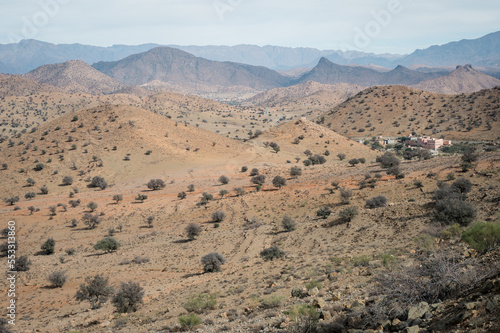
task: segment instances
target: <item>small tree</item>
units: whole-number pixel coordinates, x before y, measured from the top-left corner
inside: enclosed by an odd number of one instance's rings
[[[4,199],[4,202],[12,206],[15,203],[19,202],[19,198],[18,196],[14,196],[9,198]]]
[[[366,208],[373,209],[373,208],[384,207],[387,205],[387,198],[384,196],[377,196],[366,200]]]
[[[194,223],[190,223],[186,228],[185,230],[187,238],[190,240],[194,240],[201,232],[201,227],[198,225]]]
[[[69,176],[65,176],[64,178],[63,176],[62,183],[64,186],[68,186],[73,184],[73,177]]]
[[[29,192],[25,194],[25,198],[29,200],[30,200],[36,197],[36,193],[34,192]]]
[[[122,201],[123,200],[123,196],[119,194],[116,195],[115,196],[114,194],[113,199],[117,205],[120,201]]]
[[[44,254],[49,255],[53,254],[55,251],[55,241],[53,238],[49,238],[46,242],[42,244],[41,249],[44,253]]]
[[[262,185],[264,184],[266,180],[266,176],[264,175],[258,175],[251,178],[251,183],[258,185]]]
[[[96,214],[85,213],[82,219],[83,219],[84,224],[90,229],[93,229],[97,227],[102,221],[102,219]]]
[[[192,184],[191,184],[189,185],[188,186],[188,192],[194,192],[195,188],[196,187]]]
[[[399,166],[400,162],[400,161],[394,154],[390,152],[386,152],[385,154],[376,158],[376,162],[379,162],[383,168],[389,168],[395,166]]]
[[[47,280],[51,283],[53,288],[61,288],[65,283],[67,279],[67,276],[65,272],[61,271],[53,271],[47,278]]]
[[[447,225],[451,225],[457,223],[462,226],[466,226],[472,222],[476,216],[476,210],[473,205],[468,202],[459,199],[451,198],[437,201],[434,212],[434,218],[443,224]]]
[[[117,312],[121,313],[125,313],[136,312],[138,308],[139,304],[143,304],[144,290],[140,285],[141,284],[134,282],[131,281],[127,282],[122,282],[121,286],[117,293],[113,296],[112,302],[115,307]]]
[[[458,178],[452,185],[452,187],[456,188],[458,192],[464,195],[470,192],[472,189],[473,184],[470,181],[470,180],[463,178]]]
[[[220,222],[224,220],[226,216],[225,212],[218,210],[220,211],[215,211],[211,216],[213,222]]]
[[[166,186],[165,182],[161,179],[152,179],[147,183],[147,187],[152,190],[158,190],[162,189]]]
[[[94,249],[97,250],[101,250],[109,253],[117,250],[121,245],[115,238],[108,236],[100,240],[94,245]]]
[[[33,186],[37,183],[36,182],[34,179],[30,178],[28,178],[27,181],[28,186]]]
[[[242,187],[238,187],[234,189],[236,193],[236,196],[242,196],[246,194],[246,192],[244,188]]]
[[[340,154],[337,154],[337,157],[340,158],[338,159],[342,161],[346,158],[346,154],[342,153],[338,153]]]
[[[106,189],[108,186],[108,184],[104,178],[99,176],[94,176],[91,181],[89,185],[89,187],[94,188],[99,188],[102,190]]]
[[[272,182],[273,186],[280,188],[286,185],[286,179],[280,176],[276,176],[273,180]]]
[[[221,254],[214,252],[206,255],[201,258],[201,262],[205,273],[212,272],[217,272],[221,270],[221,266],[226,262],[226,260]]]
[[[220,190],[219,194],[221,198],[222,198],[229,193],[228,192],[228,191],[224,189],[222,190]]]
[[[24,271],[28,271],[30,268],[31,262],[27,256],[25,255],[24,255],[16,259],[14,271],[19,271],[17,272]]]
[[[87,204],[87,208],[89,208],[91,212],[94,212],[97,208],[98,206],[96,202],[92,201]]]
[[[248,171],[248,167],[246,166],[242,166],[241,171],[243,173]]]
[[[85,278],[85,284],[81,284],[80,287],[75,296],[77,301],[89,301],[92,309],[96,309],[100,308],[104,304],[105,304],[109,296],[113,294],[114,290],[110,285],[109,287],[108,279],[101,275],[97,275],[93,277],[89,277]]]
[[[49,190],[47,186],[45,185],[43,185],[40,189],[41,194],[44,194],[45,195],[49,193]]]
[[[282,220],[282,225],[285,231],[289,232],[294,230],[296,229],[296,225],[295,221],[290,217],[291,216],[285,215]]]
[[[224,185],[229,183],[229,178],[227,176],[223,175],[219,177],[218,181],[222,184]]]
[[[179,192],[177,196],[180,200],[182,200],[186,198],[187,196],[186,192],[182,191],[183,192]]]

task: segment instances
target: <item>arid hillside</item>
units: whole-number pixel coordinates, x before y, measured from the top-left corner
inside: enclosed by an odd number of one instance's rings
[[[353,137],[393,136],[398,137],[414,133],[418,135],[428,135],[456,140],[497,140],[500,135],[500,125],[497,113],[500,107],[500,88],[498,87],[470,94],[450,95],[443,95],[416,90],[401,86],[385,86],[366,89],[330,111],[317,118],[318,122],[342,135]]]
[[[0,74],[0,97],[3,98],[10,96],[27,96],[35,94],[46,93],[60,93],[63,91],[54,86],[46,84],[39,84],[39,83],[16,75],[12,75]]]

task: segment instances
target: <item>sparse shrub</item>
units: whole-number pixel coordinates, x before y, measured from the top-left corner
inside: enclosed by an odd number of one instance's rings
[[[318,154],[314,154],[316,155],[311,156],[308,158],[311,162],[313,165],[322,164],[326,163],[326,158],[323,156]]]
[[[123,196],[119,194],[116,195],[115,196],[114,194],[113,199],[117,205],[120,201],[122,201],[123,200]]]
[[[71,222],[71,227],[74,228],[78,225],[78,221],[76,219],[72,219]]]
[[[190,240],[194,240],[201,232],[201,227],[195,223],[190,223],[186,228],[185,230],[187,238]]]
[[[295,221],[290,217],[291,216],[285,215],[282,220],[282,225],[285,231],[289,232],[294,230],[296,229],[296,225]]]
[[[304,166],[306,166],[306,167],[311,165],[313,163],[308,159],[303,161]]]
[[[364,207],[371,209],[381,207],[385,207],[387,204],[387,198],[384,196],[377,196],[366,200],[366,206]]]
[[[222,198],[229,193],[228,192],[228,191],[224,189],[223,189],[219,191],[219,194],[221,198]]]
[[[323,219],[327,219],[331,214],[332,212],[330,208],[326,206],[320,208],[316,213],[317,216]]]
[[[39,171],[43,170],[45,166],[44,165],[43,163],[38,163],[34,168],[35,171]]]
[[[109,253],[117,250],[121,245],[116,239],[110,236],[108,236],[100,240],[93,246],[95,250],[101,250]]]
[[[236,193],[236,196],[242,196],[246,194],[246,192],[244,188],[242,187],[238,187],[234,189]]]
[[[62,183],[64,186],[68,186],[73,184],[73,177],[69,176],[65,176],[64,178],[63,176]]]
[[[271,261],[275,259],[276,258],[282,258],[285,254],[285,252],[281,250],[278,246],[274,245],[270,247],[265,249],[260,252],[260,256],[265,260],[267,261],[271,260]]]
[[[25,255],[18,257],[15,263],[15,266],[14,271],[19,271],[17,272],[24,271],[28,271],[30,268],[31,262],[27,256]]]
[[[75,296],[77,301],[89,301],[92,309],[96,309],[100,308],[104,304],[105,304],[109,296],[113,294],[114,290],[110,285],[109,287],[108,279],[101,275],[97,275],[93,277],[85,277],[85,284],[81,284],[80,287]]]
[[[34,179],[30,178],[28,178],[27,181],[28,186],[32,186],[36,184],[36,181]]]
[[[246,166],[242,166],[241,171],[243,173],[248,171],[248,167]]]
[[[261,305],[262,308],[266,309],[277,308],[281,306],[284,301],[284,297],[283,296],[274,294],[270,296],[262,298],[260,301]]]
[[[215,211],[211,216],[213,222],[220,222],[224,220],[226,216],[225,212],[223,211]]]
[[[387,152],[385,154],[376,158],[376,162],[379,162],[383,168],[388,168],[396,166],[399,166],[400,162],[400,161],[393,153]]]
[[[364,164],[366,163],[366,158],[362,157],[360,158],[358,158],[359,163]]]
[[[148,197],[149,196],[142,194],[138,194],[136,198],[135,199],[136,201],[140,201],[142,204]]]
[[[215,295],[208,293],[201,293],[197,294],[190,295],[189,299],[182,305],[187,311],[200,314],[208,310],[213,310],[217,304],[217,299],[216,301]]]
[[[451,186],[457,189],[457,191],[463,195],[464,195],[470,192],[472,189],[473,184],[470,181],[470,180],[464,178],[460,178],[456,180]]]
[[[65,251],[67,255],[74,255],[76,251],[75,250],[74,248],[70,248]]]
[[[49,238],[43,245],[42,243],[41,250],[42,250],[44,254],[49,255],[53,254],[55,251],[55,241],[53,238]]]
[[[353,257],[352,259],[352,263],[354,267],[360,267],[360,266],[364,267],[368,266],[372,258],[370,256],[366,255],[361,255],[363,256]]]
[[[348,189],[344,187],[343,186],[340,190],[341,203],[344,204],[349,204],[350,200],[353,195],[353,194],[352,190]]]
[[[441,231],[440,236],[443,239],[451,239],[454,237],[460,236],[462,234],[462,230],[461,226],[457,223]]]
[[[462,161],[467,163],[471,163],[476,162],[479,158],[479,154],[478,154],[476,149],[472,147],[468,147],[463,153],[462,157]]]
[[[91,201],[91,202],[88,203],[86,207],[90,209],[91,212],[94,212],[97,208],[98,206],[96,202]]]
[[[489,223],[483,222],[481,223],[477,223],[471,226],[464,231],[462,235],[462,239],[466,242],[473,248],[480,253],[484,253],[492,249],[500,243],[500,224],[496,223]]]
[[[266,176],[264,175],[258,175],[251,178],[251,183],[258,185],[262,185],[264,184],[266,180]]]
[[[192,184],[191,184],[189,185],[188,186],[188,192],[194,192],[195,188],[196,187]]]
[[[93,229],[97,227],[102,221],[102,219],[96,214],[85,213],[82,219],[83,219],[84,224],[90,229]]]
[[[337,154],[337,157],[340,158],[338,159],[342,161],[346,158],[346,154],[342,153],[338,153],[340,154]]]
[[[319,289],[318,290],[322,288],[322,283],[317,280],[313,279],[305,285],[305,286],[307,290],[311,290],[315,288]]]
[[[152,179],[147,183],[147,187],[152,190],[159,190],[165,188],[166,184],[165,183],[162,179]]]
[[[466,226],[471,223],[474,219],[476,215],[476,210],[473,205],[468,202],[454,198],[449,199],[445,199],[437,201],[433,215],[435,220],[443,224],[448,225],[456,223],[460,224],[462,226]]]
[[[424,186],[422,181],[420,180],[414,180],[414,182],[413,183],[416,188],[422,188]]]
[[[192,331],[197,326],[201,324],[201,320],[197,315],[193,313],[188,313],[190,314],[179,316],[178,320],[180,325],[181,325],[182,329]]]
[[[446,175],[446,179],[449,181],[455,180],[455,178],[456,178],[454,173],[452,172],[451,172]]]
[[[144,291],[140,284],[135,282],[130,281],[128,282],[122,282],[120,288],[117,292],[112,298],[112,302],[115,307],[117,312],[121,313],[125,313],[136,312],[139,305],[143,303]]]
[[[155,219],[154,216],[149,216],[146,220],[146,222],[149,228],[152,228],[153,227],[154,219]]]
[[[281,189],[281,187],[285,186],[286,184],[287,183],[285,178],[280,176],[275,176],[272,182],[273,186],[277,187]]]
[[[81,200],[79,199],[77,200],[71,200],[68,202],[70,206],[74,208],[79,206],[81,202]]]
[[[94,176],[91,181],[89,185],[89,187],[94,188],[99,188],[102,190],[106,189],[108,186],[108,184],[104,178],[99,176]]]
[[[350,223],[354,217],[358,215],[359,213],[357,207],[351,206],[352,207],[347,207],[339,212],[339,218],[342,222],[346,223]]]
[[[298,176],[302,175],[302,170],[301,168],[296,166],[292,166],[290,170],[290,176],[296,178]]]
[[[61,288],[65,283],[67,279],[67,276],[65,272],[61,271],[53,271],[47,278],[47,280],[51,283],[53,288]]]
[[[182,200],[186,198],[187,196],[186,192],[182,191],[183,192],[179,192],[177,196],[180,200]]]
[[[223,175],[219,177],[218,182],[219,182],[224,185],[229,183],[229,178],[227,176]]]
[[[354,167],[356,165],[360,163],[358,159],[352,159],[348,161],[349,164]]]
[[[250,173],[250,176],[255,176],[259,175],[259,170],[257,168],[253,168]]]
[[[36,197],[36,193],[34,192],[29,192],[25,194],[25,198],[29,200],[30,200]]]
[[[294,322],[293,329],[292,327],[293,332],[318,332],[317,324],[320,318],[320,314],[318,310],[313,306],[305,304],[302,304],[297,306],[295,305],[290,309],[289,314],[290,319]],[[337,331],[331,330],[332,333]]]
[[[203,269],[205,273],[212,272],[217,272],[221,270],[221,266],[226,262],[226,260],[221,254],[214,252],[206,255],[201,258],[201,263],[203,267]]]

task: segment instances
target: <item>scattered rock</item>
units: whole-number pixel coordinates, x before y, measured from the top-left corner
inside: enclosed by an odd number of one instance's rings
[[[325,300],[321,298],[314,299],[312,306],[317,308],[320,309],[324,309],[326,305],[326,304]]]
[[[419,331],[420,330],[418,325],[414,325],[416,326],[407,327],[404,331],[406,333],[418,333]]]
[[[430,309],[430,308],[429,304],[425,302],[422,302],[417,305],[410,308],[408,314],[408,318],[406,320],[411,321],[415,319],[423,317]]]

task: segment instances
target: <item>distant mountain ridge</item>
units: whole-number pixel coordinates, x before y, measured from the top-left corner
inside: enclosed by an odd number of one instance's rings
[[[346,83],[364,86],[383,85],[397,84],[406,85],[411,85],[423,81],[442,76],[438,73],[422,73],[414,71],[402,66],[398,66],[394,69],[388,72],[380,72],[369,68],[357,66],[344,66],[336,64],[325,58],[321,58],[317,66],[300,78],[296,83],[304,83],[308,81],[313,81],[325,84],[331,84]]]
[[[177,49],[166,47],[158,47],[146,52],[130,56],[119,61],[111,62],[100,62],[93,65],[94,68],[111,77],[123,83],[131,85],[141,85],[155,80],[172,83],[211,84],[222,86],[234,86],[238,85],[261,89],[269,89],[288,84],[291,79],[265,67],[248,65],[239,63],[213,61],[198,57]]]
[[[500,32],[495,32],[477,39],[456,41],[439,46],[432,46],[426,49],[418,50],[406,56],[391,54],[377,54],[358,51],[320,50],[313,48],[301,47],[297,48],[274,46],[239,45],[231,46],[192,46],[145,44],[133,46],[121,45],[115,45],[108,47],[101,47],[78,44],[54,44],[33,40],[23,40],[16,44],[0,44],[0,73],[24,74],[42,65],[60,63],[72,60],[81,60],[89,64],[101,61],[116,61],[131,55],[148,51],[156,47],[165,46],[176,48],[200,57],[216,61],[228,61],[258,66],[263,66],[276,70],[287,70],[297,68],[313,68],[322,57],[341,65],[373,65],[394,68],[400,64],[407,67],[414,65],[445,67],[453,67],[459,64],[471,64],[476,67],[487,67],[500,68]]]

